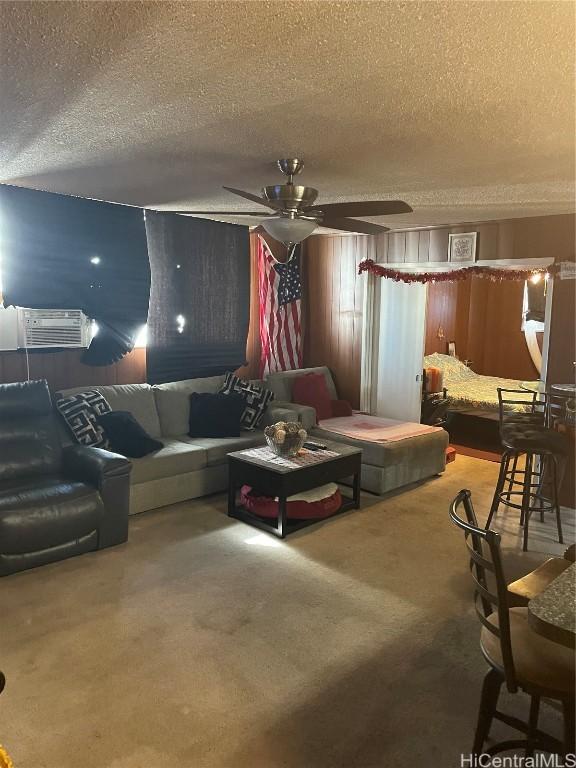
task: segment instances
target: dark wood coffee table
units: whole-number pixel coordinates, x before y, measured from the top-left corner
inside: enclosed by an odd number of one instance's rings
[[[262,455],[253,455],[254,448],[228,454],[229,472],[228,515],[282,538],[287,534],[319,522],[324,519],[289,520],[287,516],[286,501],[288,497],[348,477],[353,477],[352,497],[343,496],[343,503],[331,517],[360,506],[361,450],[347,445],[325,441],[327,452],[310,452],[315,463],[305,463],[305,457],[296,458],[298,465],[292,466],[266,461]],[[255,491],[265,496],[275,497],[279,499],[277,520],[269,522],[251,513],[236,501],[237,489],[244,484],[250,485]],[[267,449],[264,455],[273,456]]]

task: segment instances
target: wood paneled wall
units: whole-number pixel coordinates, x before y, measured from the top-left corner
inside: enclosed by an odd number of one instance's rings
[[[305,263],[307,326],[304,353],[305,365],[327,364],[336,373],[340,394],[357,406],[360,386],[360,366],[362,311],[360,287],[356,267],[367,256],[381,262],[439,262],[448,260],[448,234],[475,230],[478,234],[478,259],[512,259],[553,257],[558,261],[575,260],[575,238],[576,216],[572,214],[497,221],[387,233],[377,236],[313,236],[307,240]],[[574,355],[574,281],[564,281],[564,286],[555,292],[549,356],[550,381],[569,381]],[[483,351],[473,346],[467,356],[486,371],[506,375],[510,345],[500,341],[493,345],[494,357],[486,360]],[[472,311],[472,329],[476,322],[489,322],[481,313],[483,287],[476,294],[470,293],[469,302],[476,305],[478,312]],[[353,333],[342,316],[340,306],[348,307],[353,294],[355,299]],[[454,334],[458,349],[462,349],[464,335],[471,329],[458,318]],[[459,304],[457,289],[452,288],[444,301],[456,303],[457,318],[464,314],[465,296]],[[494,317],[492,312],[492,319],[485,331],[498,335],[502,332],[493,327]],[[510,304],[510,312],[515,314],[511,326],[520,328],[515,309]],[[514,345],[525,350],[524,340]],[[534,378],[533,367],[529,376],[517,378]],[[480,279],[479,284],[493,285]]]
[[[303,260],[303,271],[305,283],[305,304],[306,326],[304,341],[304,367],[327,365],[334,375],[339,396],[358,408],[360,397],[360,366],[361,360],[363,283],[357,272],[357,265],[363,258],[375,258],[375,238],[367,236],[314,236],[308,239]]]
[[[425,355],[436,353],[447,354],[447,346],[449,341],[456,341],[456,331],[458,326],[457,317],[457,307],[460,283],[434,283],[428,286],[427,307],[427,315],[425,345]],[[457,343],[457,350],[461,346]]]
[[[470,360],[472,369],[479,374],[499,376],[523,380],[537,379],[539,374],[531,359],[521,327],[521,320],[524,282],[511,281],[493,282],[477,278],[454,283],[432,283],[428,285],[428,299],[425,353],[437,352],[446,353],[448,341],[455,341],[457,355],[463,360]],[[444,333],[444,339],[437,338],[441,327]]]
[[[377,261],[382,262],[440,262],[448,260],[449,234],[473,231],[477,232],[477,256],[479,260],[501,259],[554,258],[558,261],[574,259],[574,246],[576,218],[573,214],[515,219],[415,230],[389,232],[376,237]]]
[[[497,283],[476,278],[471,281],[467,335],[464,350],[466,358],[471,359],[473,369],[478,373],[491,376],[499,376],[522,380],[534,380],[539,378],[539,373],[532,362],[521,327],[524,283],[520,281],[505,281]]]
[[[28,359],[30,379],[46,379],[53,391],[80,386],[119,384],[126,383],[141,383],[146,381],[146,349],[138,348],[113,365],[98,367],[85,365],[80,361],[84,350],[78,349],[62,350],[51,352],[43,352],[37,351],[29,352]],[[26,355],[24,351],[0,352],[0,383],[8,383],[27,380]]]

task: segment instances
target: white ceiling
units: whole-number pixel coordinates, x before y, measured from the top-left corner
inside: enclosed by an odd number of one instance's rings
[[[250,210],[255,206],[220,189],[224,184],[258,193],[261,185],[281,180],[273,162],[279,157],[302,156],[307,166],[300,180],[320,190],[319,201],[402,198],[414,207],[414,214],[370,219],[395,228],[574,212],[575,7],[569,1],[330,2],[276,0],[255,2],[0,2],[0,180],[29,187],[156,208]]]

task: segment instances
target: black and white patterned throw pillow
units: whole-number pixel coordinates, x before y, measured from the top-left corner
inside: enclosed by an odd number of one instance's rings
[[[93,447],[109,449],[109,442],[103,428],[98,422],[98,417],[112,410],[106,399],[97,390],[90,390],[73,395],[70,395],[59,399],[56,404],[59,411],[75,439],[78,443]]]
[[[274,393],[270,390],[258,386],[242,379],[232,373],[227,373],[224,384],[219,391],[222,394],[231,394],[233,393],[241,395],[246,404],[244,411],[241,418],[241,428],[248,430],[255,429],[266,410],[268,405],[274,399]]]

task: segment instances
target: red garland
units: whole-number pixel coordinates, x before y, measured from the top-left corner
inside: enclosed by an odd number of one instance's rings
[[[557,269],[554,264],[545,268],[527,269],[519,270],[501,269],[483,266],[476,266],[441,272],[411,273],[389,268],[375,263],[372,259],[366,259],[359,264],[358,274],[368,272],[376,276],[388,278],[397,282],[414,283],[441,282],[450,282],[464,280],[471,276],[475,276],[493,281],[512,280],[525,280],[531,276],[537,274],[543,275],[556,273]]]

